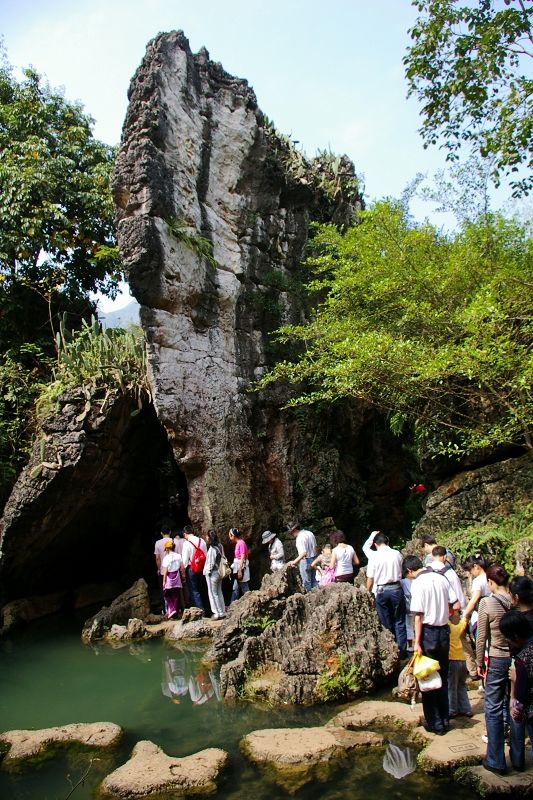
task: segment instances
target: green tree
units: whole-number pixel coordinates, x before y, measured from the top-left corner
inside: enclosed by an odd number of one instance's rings
[[[55,347],[51,327],[56,330],[65,311],[71,328],[78,328],[95,310],[88,292],[99,290],[111,296],[116,292],[121,273],[114,233],[110,179],[114,158],[113,149],[92,137],[92,121],[79,104],[68,102],[60,92],[52,90],[33,69],[25,70],[21,81],[16,79],[0,48],[0,428],[2,442],[0,448],[0,502],[5,499],[26,457],[34,420],[34,403],[51,374]]]
[[[533,185],[533,74],[532,70],[533,46],[533,5],[527,0],[503,0],[503,4],[488,0],[462,4],[455,0],[412,0],[420,15],[409,32],[413,41],[404,60],[410,95],[416,95],[422,102],[423,123],[420,132],[426,144],[435,144],[441,139],[450,159],[456,159],[463,143],[469,143],[483,157],[493,159],[492,177],[498,185],[501,176],[517,172],[520,166],[526,167],[527,175],[510,181],[516,196],[529,193]]]
[[[113,206],[110,189],[110,178],[114,157],[112,148],[95,139],[91,132],[92,121],[79,104],[69,102],[58,92],[43,83],[39,75],[32,69],[25,70],[23,79],[18,83],[5,59],[0,68],[0,297],[4,335],[9,342],[16,331],[23,338],[32,339],[41,324],[42,308],[35,317],[35,304],[28,299],[28,290],[41,296],[49,307],[86,304],[88,292],[98,290],[111,296],[116,292],[120,273],[113,223]]]
[[[531,428],[533,417],[533,319],[530,300],[533,283],[533,241],[519,224],[499,216],[486,215],[475,222],[466,221],[458,233],[446,236],[427,223],[413,224],[401,203],[384,201],[361,213],[361,222],[343,234],[330,224],[316,227],[310,264],[315,276],[307,288],[320,300],[307,325],[282,328],[278,334],[282,341],[294,341],[301,355],[280,363],[262,379],[261,388],[281,378],[300,388],[289,406],[352,397],[375,406],[388,416],[392,429],[397,432],[408,426],[426,452],[458,454],[507,443],[533,447]]]

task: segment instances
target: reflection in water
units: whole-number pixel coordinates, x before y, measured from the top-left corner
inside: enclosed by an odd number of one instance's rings
[[[383,769],[394,777],[400,779],[410,774],[416,770],[416,763],[414,753],[409,747],[400,747],[391,743],[387,749],[383,759]]]
[[[161,686],[163,694],[175,704],[181,704],[181,699],[188,695],[193,705],[201,705],[212,699],[221,700],[219,675],[218,670],[212,669],[208,670],[189,655],[176,653],[165,658],[163,662],[163,672]]]

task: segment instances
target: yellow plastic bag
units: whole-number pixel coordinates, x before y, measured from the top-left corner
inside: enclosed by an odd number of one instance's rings
[[[426,678],[440,669],[440,665],[438,661],[427,656],[423,655],[421,656],[417,654],[414,661],[413,672],[415,678],[420,679]]]

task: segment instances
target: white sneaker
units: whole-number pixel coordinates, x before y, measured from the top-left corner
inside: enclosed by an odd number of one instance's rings
[[[486,734],[482,734],[480,738],[484,743],[488,743],[488,736]]]

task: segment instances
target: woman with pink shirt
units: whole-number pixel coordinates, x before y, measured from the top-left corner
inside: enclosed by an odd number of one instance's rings
[[[236,528],[230,528],[229,533],[230,542],[235,545],[235,553],[232,567],[233,579],[233,588],[230,603],[234,602],[242,595],[249,591],[249,581],[250,577],[248,555],[248,547],[242,536],[242,533]]]

